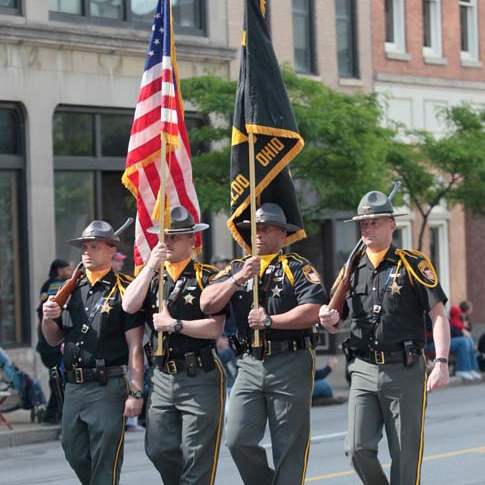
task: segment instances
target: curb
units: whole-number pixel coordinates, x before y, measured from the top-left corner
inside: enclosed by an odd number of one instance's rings
[[[41,443],[58,440],[60,435],[60,426],[56,425],[42,425],[22,426],[22,429],[15,429],[15,423],[14,425],[14,429],[10,431],[0,432],[0,449],[4,448],[24,445]]]

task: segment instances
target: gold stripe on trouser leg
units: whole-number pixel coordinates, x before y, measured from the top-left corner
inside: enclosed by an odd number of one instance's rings
[[[125,433],[126,418],[122,416],[122,421],[121,434],[118,443],[112,470],[112,477],[113,475],[112,485],[116,485],[119,480],[120,471],[121,471],[118,467],[121,451],[123,448]]]
[[[213,485],[215,481],[218,462],[220,447],[223,425],[225,405],[225,387],[224,383],[225,379],[225,375],[220,363],[218,359],[214,359],[215,364],[219,373],[219,377],[220,407],[215,447],[212,467],[211,474],[210,485]]]
[[[424,445],[424,434],[425,416],[427,404],[427,371],[425,371],[424,377],[424,381],[422,403],[421,428],[420,437],[419,450],[418,457],[416,475],[416,480],[415,485],[420,485],[421,475],[421,470],[423,457]],[[424,363],[426,368],[426,360]]]
[[[308,439],[305,450],[304,461],[303,471],[301,481],[301,485],[304,484],[307,471],[308,461],[310,448],[311,438],[311,433],[309,429]],[[311,392],[311,396],[313,393],[314,385],[315,363],[315,357],[313,349],[309,349],[310,354],[312,359],[311,373],[312,383]]]

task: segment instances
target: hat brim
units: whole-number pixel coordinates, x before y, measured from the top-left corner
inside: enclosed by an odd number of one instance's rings
[[[82,244],[89,242],[97,241],[104,242],[111,245],[118,247],[119,247],[121,242],[119,239],[105,238],[94,236],[90,236],[88,237],[78,238],[72,239],[67,241],[67,244],[77,247],[82,247]]]
[[[296,225],[288,223],[284,223],[273,221],[267,220],[269,221],[257,221],[256,224],[272,225],[273,226],[279,227],[283,229],[289,233],[293,233],[298,231],[302,228]],[[251,222],[247,220],[235,224],[240,229],[247,229],[249,230],[251,226]]]
[[[392,218],[404,216],[409,215],[406,213],[382,213],[378,214],[372,214],[358,215],[353,217],[352,219],[344,220],[345,223],[352,222],[357,222],[363,220],[371,219],[375,219],[387,217],[392,217]]]
[[[172,229],[165,229],[164,234],[193,234],[204,231],[210,227],[208,224],[202,223],[198,223],[190,228]],[[147,232],[153,234],[160,234],[160,226],[156,225],[158,226],[153,226],[148,229]]]

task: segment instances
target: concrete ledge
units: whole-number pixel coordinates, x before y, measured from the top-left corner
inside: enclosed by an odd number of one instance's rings
[[[33,424],[30,426],[13,424],[14,430],[0,431],[0,449],[3,448],[31,444],[40,443],[58,440],[60,435],[60,426],[56,425],[37,425]]]

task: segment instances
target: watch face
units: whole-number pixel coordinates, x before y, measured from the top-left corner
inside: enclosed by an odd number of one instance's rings
[[[180,322],[177,322],[174,327],[174,332],[177,333],[181,331],[183,326],[184,325]]]

